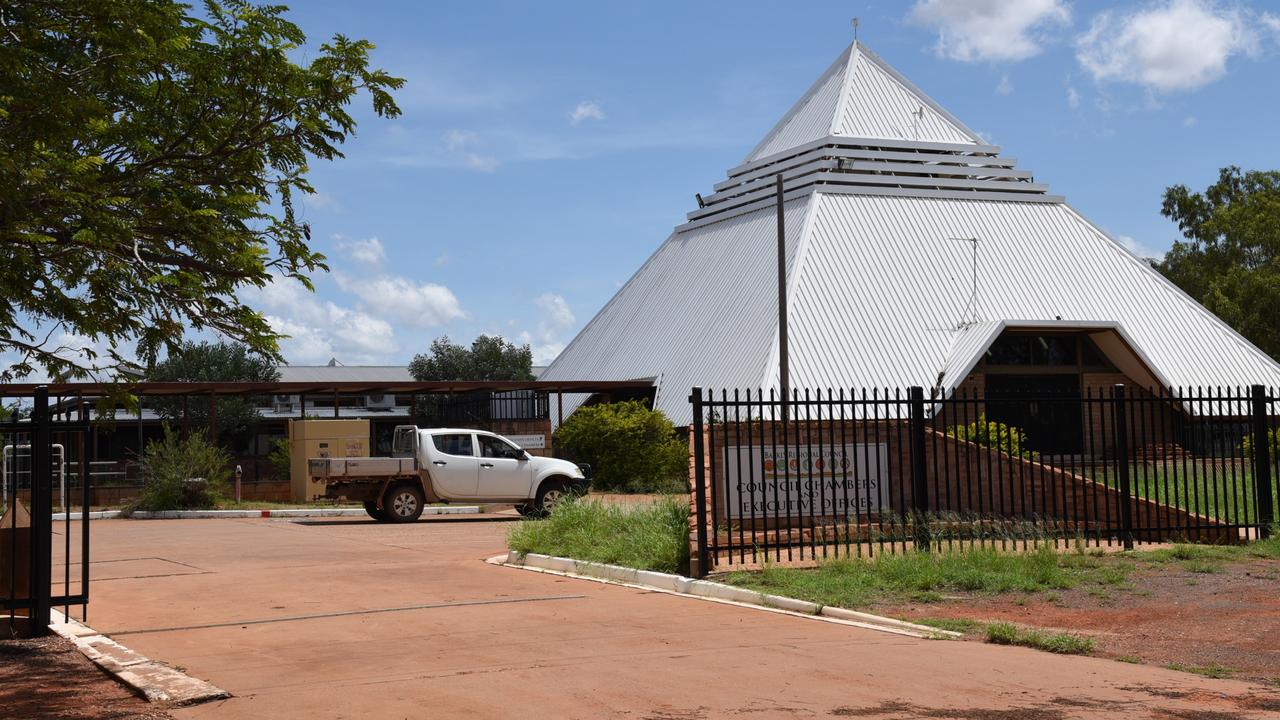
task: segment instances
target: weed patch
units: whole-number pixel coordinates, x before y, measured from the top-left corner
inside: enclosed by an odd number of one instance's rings
[[[664,497],[654,503],[622,506],[588,499],[558,503],[547,519],[521,522],[513,527],[508,536],[508,547],[522,553],[537,553],[671,573],[681,572],[687,565],[689,556],[688,527],[689,504],[683,496]]]
[[[1090,654],[1094,647],[1094,638],[1068,633],[1048,633],[1040,630],[1021,628],[1011,623],[999,622],[988,625],[986,629],[986,642],[997,644],[1024,646],[1058,654],[1076,654],[1083,655]]]

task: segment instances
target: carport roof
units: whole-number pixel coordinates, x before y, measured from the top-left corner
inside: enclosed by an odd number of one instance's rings
[[[559,393],[591,393],[652,388],[654,378],[643,379],[599,381],[566,380],[554,381],[417,381],[280,382],[266,383],[238,382],[175,382],[103,383],[33,383],[0,385],[0,397],[31,396],[38,387],[46,387],[50,396],[102,396],[129,393],[149,396],[214,395],[294,395],[327,394],[352,395],[372,392],[406,394],[440,394],[482,391],[501,392],[531,390]]]

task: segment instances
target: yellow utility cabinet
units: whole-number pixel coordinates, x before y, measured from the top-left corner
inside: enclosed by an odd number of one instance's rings
[[[370,455],[370,425],[368,419],[350,420],[303,419],[289,421],[289,433],[291,460],[291,494],[295,502],[310,502],[325,492],[324,483],[312,481],[308,474],[308,459],[317,458],[365,457]]]

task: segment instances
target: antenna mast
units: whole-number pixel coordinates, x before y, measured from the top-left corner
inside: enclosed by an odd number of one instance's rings
[[[978,248],[979,238],[975,237],[949,239],[971,243],[972,249],[972,262],[971,293],[968,301],[961,315],[957,329],[967,328],[982,321],[979,313],[978,292]]]

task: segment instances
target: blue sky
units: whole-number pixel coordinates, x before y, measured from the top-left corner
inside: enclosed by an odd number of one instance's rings
[[[346,145],[347,159],[312,167],[318,193],[304,208],[320,250],[330,256],[333,273],[318,278],[315,296],[281,284],[249,298],[289,335],[283,351],[291,363],[403,363],[441,334],[466,343],[483,331],[530,343],[539,362],[553,358],[695,205],[693,197],[724,177],[852,39],[851,17],[861,17],[860,38],[883,58],[1100,226],[1144,255],[1159,255],[1179,236],[1176,227],[1159,215],[1161,192],[1172,183],[1202,188],[1227,164],[1254,169],[1280,169],[1277,137],[1280,5],[1181,0],[1136,3],[1047,0],[923,0],[919,2],[806,2],[802,11],[775,3],[415,2],[317,2],[297,3],[290,14],[316,44],[337,31],[376,42],[375,63],[408,80],[398,99],[405,115],[390,121],[376,119],[362,103],[360,135]]]

